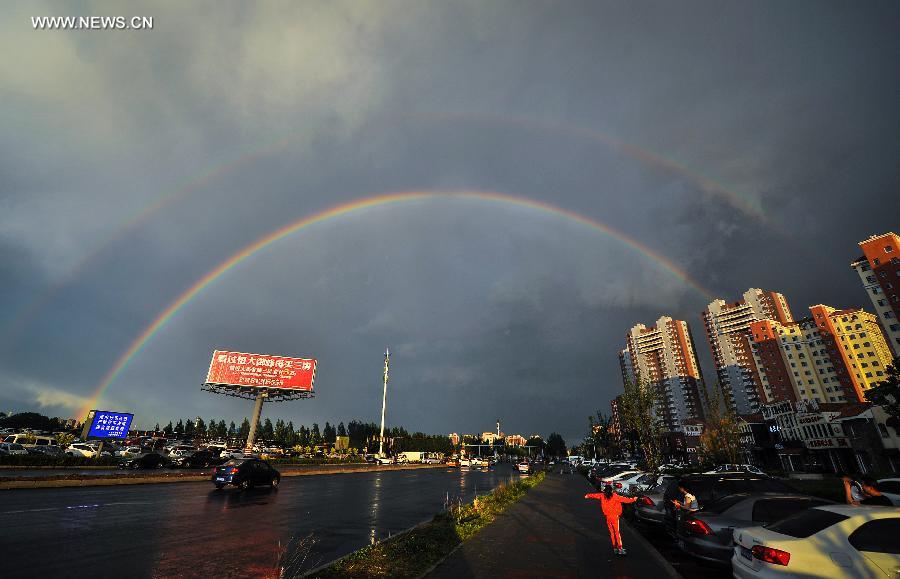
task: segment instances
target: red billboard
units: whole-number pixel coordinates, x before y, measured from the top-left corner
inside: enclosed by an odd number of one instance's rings
[[[316,368],[316,360],[215,350],[213,354],[206,381],[208,383],[260,388],[312,391]]]

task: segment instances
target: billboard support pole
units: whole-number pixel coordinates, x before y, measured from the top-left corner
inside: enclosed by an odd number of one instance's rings
[[[381,425],[379,443],[379,456],[384,456],[383,451],[384,429],[386,402],[386,390],[389,377],[389,349],[386,349],[385,356],[383,379],[383,403],[381,417]]]
[[[252,453],[252,450],[261,413],[264,399],[268,396],[265,391],[260,391],[257,395],[256,399],[248,436],[245,447],[245,451]]]

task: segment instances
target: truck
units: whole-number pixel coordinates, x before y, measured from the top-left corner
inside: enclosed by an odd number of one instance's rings
[[[401,453],[398,457],[398,462],[416,463],[420,463],[424,462],[427,457],[427,453],[418,451],[406,451]]]

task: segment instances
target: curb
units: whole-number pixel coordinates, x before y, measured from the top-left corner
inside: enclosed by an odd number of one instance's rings
[[[52,488],[61,488],[103,486],[197,482],[210,481],[211,472],[178,476],[153,476],[119,477],[114,475],[101,478],[89,478],[36,480],[0,481],[0,490]],[[340,466],[336,468],[323,468],[316,464],[307,470],[286,470],[282,472],[282,477],[306,476],[404,470],[410,470],[441,467],[445,465],[414,465]]]

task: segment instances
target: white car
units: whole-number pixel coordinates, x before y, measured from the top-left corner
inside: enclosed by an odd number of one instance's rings
[[[881,493],[890,499],[895,506],[900,506],[900,478],[886,478],[878,480],[878,488]]]
[[[632,495],[643,492],[648,488],[657,484],[659,476],[642,472],[637,472],[633,474],[618,480],[622,485],[621,487],[615,487],[616,492]]]
[[[73,443],[67,447],[66,454],[70,456],[80,457],[95,458],[98,456],[98,446],[84,443]]]
[[[612,485],[615,491],[622,491],[624,487],[622,480],[633,477],[635,475],[641,475],[646,474],[641,471],[635,470],[627,470],[610,477],[605,477],[601,479],[600,487],[602,488],[608,485]]]
[[[900,563],[900,510],[892,507],[839,505],[828,505],[811,508],[764,527],[739,528],[733,532],[734,552],[731,561],[734,578],[741,579],[797,576],[830,578],[843,577],[895,577]]]
[[[129,447],[116,451],[115,454],[116,457],[121,457],[128,458],[137,456],[142,454],[141,447],[137,446],[129,446]]]

